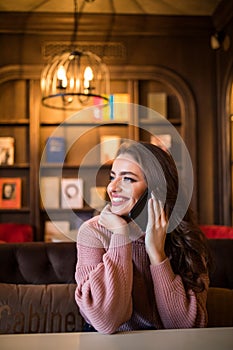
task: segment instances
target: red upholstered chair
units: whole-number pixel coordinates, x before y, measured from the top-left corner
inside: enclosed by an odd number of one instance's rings
[[[8,223],[0,223],[0,243],[4,243],[23,242],[29,242],[33,241],[33,228],[32,226],[28,224]]]
[[[201,229],[208,239],[233,239],[233,227],[229,226],[219,225],[200,225],[200,227]]]

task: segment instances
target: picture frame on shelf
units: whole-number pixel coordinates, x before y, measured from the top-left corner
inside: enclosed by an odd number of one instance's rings
[[[57,176],[42,176],[40,179],[40,186],[41,204],[41,208],[48,209],[58,209],[60,206],[60,178]]]
[[[22,179],[20,178],[0,178],[0,209],[20,209],[21,207],[21,199],[22,183]]]
[[[0,165],[13,165],[14,163],[14,155],[15,139],[12,137],[0,137]]]
[[[83,179],[81,178],[62,178],[61,181],[61,208],[66,209],[70,208],[73,209],[81,209],[84,207],[83,192]]]

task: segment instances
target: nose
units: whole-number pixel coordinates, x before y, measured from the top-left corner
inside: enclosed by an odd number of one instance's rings
[[[116,178],[110,182],[108,187],[111,192],[119,192],[121,189],[121,180],[120,178]]]

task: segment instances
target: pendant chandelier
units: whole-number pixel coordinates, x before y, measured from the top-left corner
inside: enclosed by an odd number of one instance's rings
[[[41,77],[42,104],[47,107],[55,109],[73,111],[77,111],[83,108],[98,104],[104,106],[108,104],[108,98],[110,91],[110,81],[108,69],[99,56],[89,51],[83,51],[75,48],[75,41],[77,33],[78,16],[77,5],[77,0],[74,0],[74,5],[75,9],[74,14],[74,31],[72,43],[72,49],[54,57],[47,65],[42,72]]]

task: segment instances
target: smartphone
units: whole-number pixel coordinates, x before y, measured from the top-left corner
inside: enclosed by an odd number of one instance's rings
[[[147,230],[146,229],[147,224],[148,220],[148,200],[151,196],[151,195],[147,188],[146,190],[136,203],[128,215],[128,217],[136,222],[143,231]]]

